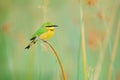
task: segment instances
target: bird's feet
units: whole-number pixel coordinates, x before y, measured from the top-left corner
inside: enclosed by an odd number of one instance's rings
[[[46,43],[48,41],[45,40],[41,40]]]

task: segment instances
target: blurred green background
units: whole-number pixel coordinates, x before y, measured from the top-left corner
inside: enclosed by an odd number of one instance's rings
[[[0,0],[0,80],[62,80],[62,76],[60,67],[57,60],[49,46],[44,43],[40,40],[37,44],[33,45],[29,51],[24,49],[27,44],[29,44],[29,39],[40,26],[42,24],[47,21],[50,21],[54,23],[59,25],[59,28],[56,28],[56,33],[53,38],[49,40],[52,44],[58,53],[65,69],[67,76],[68,80],[120,80],[120,23],[120,0]],[[84,32],[82,31],[82,27],[84,28]]]

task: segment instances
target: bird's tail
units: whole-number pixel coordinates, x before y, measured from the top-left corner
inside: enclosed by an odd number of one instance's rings
[[[29,49],[32,45],[36,43],[37,42],[33,40],[29,45],[25,47],[25,49]]]
[[[29,45],[25,47],[25,49],[29,49],[31,47],[30,43]]]

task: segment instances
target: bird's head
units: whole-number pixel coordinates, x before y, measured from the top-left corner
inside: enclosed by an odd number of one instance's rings
[[[47,28],[49,30],[54,30],[55,27],[58,27],[58,25],[56,25],[51,22],[46,22],[48,23],[44,23],[43,26]]]

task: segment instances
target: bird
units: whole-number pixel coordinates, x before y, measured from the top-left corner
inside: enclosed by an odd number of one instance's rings
[[[55,25],[51,22],[47,22],[43,24],[42,24],[40,28],[36,31],[30,39],[31,43],[30,41],[29,45],[26,46],[25,49],[28,49],[39,40],[45,41],[49,39],[54,35],[55,31],[55,27],[58,27],[58,25]]]

